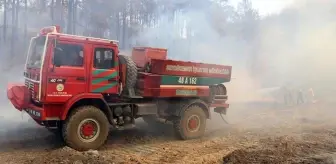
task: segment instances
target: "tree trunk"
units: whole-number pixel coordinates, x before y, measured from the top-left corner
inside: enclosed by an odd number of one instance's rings
[[[57,0],[55,1],[56,3],[56,12],[54,13],[57,13],[56,19],[56,23],[59,25],[60,25],[62,31],[64,28],[63,15],[64,11],[63,9],[62,0]]]
[[[72,29],[73,19],[72,20],[73,13],[73,9],[72,11],[73,7],[73,0],[68,0],[68,17],[67,28],[67,32],[68,34],[72,34]]]
[[[73,23],[72,30],[73,34],[76,34],[76,30],[77,18],[77,12],[78,0],[74,0],[73,7]]]
[[[126,10],[124,10],[123,13],[122,18],[123,16],[122,26],[123,30],[122,31],[122,48],[125,49],[126,39]]]
[[[16,33],[14,34],[17,34],[19,27],[19,16],[20,4],[20,0],[17,0],[16,3],[15,19],[15,25]],[[16,37],[17,37],[17,35],[15,35]],[[16,38],[14,38],[16,39],[18,38]]]
[[[27,9],[28,11],[27,0],[24,1],[25,9],[25,15],[26,19],[25,17],[24,28],[24,36],[25,42],[26,44],[27,34],[27,23],[28,19],[27,21],[28,17],[28,15],[27,17],[28,13]]]
[[[50,11],[51,20],[53,25],[55,24],[54,19],[55,21],[54,14],[54,8],[55,0],[51,0]],[[25,4],[27,1],[28,0],[25,0]],[[26,4],[25,5],[26,7]]]
[[[127,48],[131,48],[133,46],[131,45],[133,42],[133,31],[135,27],[134,24],[135,26],[134,19],[134,9],[131,1],[128,3],[130,3],[130,7],[129,18],[130,16],[129,24],[130,28],[128,28],[128,41]]]
[[[6,41],[6,37],[7,39],[6,35],[7,37],[7,9],[8,7],[7,0],[4,0],[4,8],[3,23],[3,38],[4,44]]]
[[[121,29],[120,23],[121,25],[120,18],[120,12],[117,12],[116,15],[116,23],[117,21],[116,34],[117,40],[120,40],[120,27]]]
[[[11,7],[12,7],[11,26],[12,26],[11,29],[12,29],[11,32],[11,47],[10,45],[11,49],[10,52],[11,56],[14,56],[14,42],[15,44],[14,40],[15,36],[14,38],[16,32],[15,29],[16,29],[15,25],[15,21],[16,15],[15,17],[16,12],[15,7],[16,9],[15,1],[16,3],[16,0],[12,0]]]
[[[40,0],[39,2],[41,9],[42,12],[45,12],[46,10],[46,0]]]

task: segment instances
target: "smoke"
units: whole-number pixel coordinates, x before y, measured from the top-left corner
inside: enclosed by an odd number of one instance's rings
[[[161,12],[159,15],[161,15],[158,27],[147,29],[134,38],[139,45],[146,46],[168,48],[168,55],[170,59],[189,61],[228,65],[233,65],[233,75],[234,80],[229,84],[230,100],[238,100],[242,101],[247,99],[251,100],[253,96],[250,94],[245,94],[254,89],[256,84],[250,75],[247,73],[249,58],[248,54],[252,46],[245,41],[235,36],[238,32],[238,31],[230,21],[230,13],[234,12],[234,8],[230,6],[224,8],[219,6],[219,4],[200,4],[201,1],[194,1],[194,3],[189,7],[181,11],[170,12],[166,13]],[[220,35],[219,31],[230,31]],[[173,20],[170,18],[176,18]]]
[[[336,79],[332,72],[334,68],[333,60],[335,32],[335,25],[334,10],[336,3],[332,1],[298,0],[284,10],[257,20],[252,21],[252,25],[237,19],[237,10],[234,6],[200,0],[187,1],[171,0],[164,11],[159,9],[156,15],[160,15],[159,25],[154,28],[149,28],[141,31],[137,37],[131,38],[140,46],[147,46],[168,48],[169,57],[172,59],[221,64],[233,66],[232,81],[227,84],[231,99],[237,101],[257,98],[256,91],[261,88],[270,87],[277,87],[289,83],[296,86],[305,88],[312,87],[316,90],[318,95],[327,95],[333,92],[332,85]],[[38,15],[34,10],[27,13],[21,12],[20,21],[28,17],[28,37],[35,35],[39,28],[51,24],[48,13],[39,14],[37,19],[31,19]],[[6,61],[10,52],[7,45],[0,46],[2,53],[0,62],[2,67],[9,67]],[[24,60],[23,53],[26,48],[21,42],[17,49],[21,49],[16,58]],[[244,29],[249,29],[245,35],[254,37],[247,40],[241,37]],[[182,10],[176,11],[169,10],[177,7]],[[24,23],[20,23],[21,30]]]
[[[256,91],[259,89],[267,87],[278,87],[284,85],[289,85],[293,87],[307,89],[312,86],[318,95],[325,96],[329,93],[332,93],[333,84],[336,79],[335,75],[332,73],[336,66],[334,63],[336,49],[334,42],[336,38],[335,29],[336,24],[334,15],[335,13],[336,2],[330,1],[302,0],[297,0],[291,5],[281,11],[277,14],[270,15],[255,21],[256,22],[251,28],[256,29],[250,31],[255,38],[247,41],[239,37],[241,25],[239,21],[232,23],[230,17],[236,16],[231,14],[227,14],[235,8],[229,7],[222,8],[217,5],[193,5],[182,12],[168,13],[159,13],[162,15],[159,27],[144,30],[136,39],[142,45],[168,48],[169,57],[173,59],[231,65],[233,66],[232,80],[228,85],[230,100],[237,101],[260,99]],[[170,20],[173,14],[175,18],[175,22]],[[198,4],[199,0],[194,3]]]
[[[229,121],[239,122],[243,120],[246,125],[251,124],[262,126],[267,122],[290,122],[293,116],[305,114],[310,118],[332,120],[333,110],[324,113],[320,110],[315,113],[305,110],[298,114],[293,111],[273,114],[275,116],[266,116],[264,120],[259,120],[260,116],[252,117],[260,106],[252,107],[248,104],[236,105],[240,102],[249,102],[261,100],[262,96],[258,94],[258,90],[266,87],[276,87],[287,84],[305,88],[313,87],[317,96],[325,99],[332,96],[335,90],[336,75],[332,72],[336,69],[335,59],[336,49],[335,43],[336,39],[336,20],[335,13],[336,2],[330,1],[306,0],[296,0],[293,4],[277,14],[270,15],[257,20],[251,26],[254,30],[250,31],[255,38],[247,41],[241,37],[241,29],[247,26],[238,21],[234,22],[236,8],[228,6],[224,8],[217,4],[204,4],[197,0],[193,0],[193,4],[177,12],[159,12],[160,17],[159,26],[143,30],[134,39],[137,45],[167,48],[171,59],[228,65],[233,66],[232,81],[226,84],[230,103],[234,103],[229,110]],[[14,109],[6,97],[5,90],[8,82],[24,81],[17,78],[22,76],[22,67],[18,67],[10,72],[6,72],[0,81],[1,90],[0,101],[1,107],[5,109],[0,116],[2,123],[0,130],[10,129],[9,125],[14,125],[12,120],[23,120],[19,118],[13,116],[21,116],[19,112]],[[50,24],[47,20],[48,16],[44,14],[41,19],[28,19],[29,27],[34,28],[31,35],[35,35],[37,29]],[[181,0],[170,0],[171,6],[181,6]],[[213,127],[218,127],[221,118],[217,117]],[[1,66],[5,60],[0,53]],[[3,138],[9,138],[15,135],[11,135]],[[31,18],[37,17],[35,13]],[[0,132],[1,135],[8,132]],[[212,115],[213,118],[219,115]],[[24,125],[29,124],[23,121]],[[263,112],[267,110],[263,107]],[[242,119],[243,117],[252,119]]]
[[[216,14],[224,14],[220,13],[219,9],[214,6],[207,6],[209,7],[193,8],[188,9],[185,11],[177,11],[173,13],[160,13],[160,23],[158,27],[147,29],[139,34],[135,39],[139,42],[140,45],[168,48],[169,57],[174,59],[181,60],[202,61],[212,63],[232,63],[234,59],[241,58],[243,57],[236,54],[244,52],[237,46],[242,46],[240,42],[233,37],[221,37],[215,29],[214,24],[217,18],[215,18]],[[171,20],[171,17],[175,17],[175,21]]]
[[[336,67],[334,63],[336,49],[333,44],[336,38],[335,31],[336,20],[334,14],[336,3],[332,1],[301,0],[295,2],[292,6],[282,11],[279,15],[271,16],[262,21],[259,31],[260,35],[259,59],[263,59],[259,63],[267,63],[268,75],[276,73],[278,77],[273,76],[273,79],[280,81],[287,81],[296,86],[309,87],[314,87],[320,96],[326,96],[334,89],[333,84],[336,80],[335,76],[332,72]],[[272,80],[265,76],[263,80]]]

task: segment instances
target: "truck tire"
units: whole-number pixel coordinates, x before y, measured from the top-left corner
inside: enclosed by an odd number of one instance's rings
[[[107,118],[105,114],[99,109],[93,106],[82,106],[75,109],[69,116],[63,125],[62,132],[65,143],[70,147],[76,150],[80,151],[84,151],[92,149],[97,149],[103,145],[107,139],[109,131],[109,123]]]
[[[174,118],[173,124],[175,133],[177,137],[183,140],[193,139],[201,137],[204,135],[206,126],[206,115],[201,107],[197,105],[191,105],[182,111],[181,115],[175,119]]]
[[[226,89],[224,85],[221,84],[217,86],[218,94],[219,95],[226,95],[227,93]]]
[[[119,56],[119,62],[126,65],[126,80],[125,85],[123,89],[126,92],[126,94],[129,89],[135,88],[136,83],[137,79],[137,67],[135,63],[131,58],[130,56],[120,55]]]

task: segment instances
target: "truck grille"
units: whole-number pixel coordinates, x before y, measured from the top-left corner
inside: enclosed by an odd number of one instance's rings
[[[34,87],[34,83],[27,80],[25,80],[25,85],[29,90],[32,98],[35,98]]]

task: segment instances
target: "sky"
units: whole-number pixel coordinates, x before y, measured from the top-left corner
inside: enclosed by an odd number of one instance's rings
[[[252,2],[253,7],[259,11],[260,15],[264,16],[273,13],[277,13],[279,12],[284,8],[292,3],[293,3],[294,0],[251,0]],[[229,2],[233,4],[237,4],[240,0],[230,0]]]

